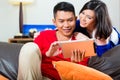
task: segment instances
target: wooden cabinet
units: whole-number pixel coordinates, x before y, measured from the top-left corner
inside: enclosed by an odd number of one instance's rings
[[[10,43],[24,43],[29,42],[33,42],[33,38],[11,38],[7,41]]]

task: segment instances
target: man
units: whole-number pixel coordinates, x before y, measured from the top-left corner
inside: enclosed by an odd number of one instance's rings
[[[55,6],[53,11],[54,15],[54,17],[53,22],[57,29],[55,30],[50,30],[42,31],[39,35],[34,41],[36,43],[31,43],[25,44],[21,50],[19,60],[19,65],[18,80],[39,80],[43,79],[42,75],[43,76],[47,77],[52,80],[60,80],[59,74],[58,73],[54,68],[52,64],[52,61],[59,61],[61,60],[68,61],[72,62],[71,61],[77,62],[79,64],[87,65],[88,59],[89,58],[84,58],[84,52],[79,50],[74,50],[72,53],[72,54],[71,58],[64,58],[61,52],[61,48],[59,46],[57,42],[60,41],[72,40],[81,39],[87,39],[89,38],[80,33],[73,33],[76,25],[76,19],[74,7],[71,3],[65,2],[60,2]],[[35,49],[35,51],[36,52],[32,52],[33,49]],[[31,46],[34,45],[34,47],[29,47],[27,46]],[[37,48],[39,47],[39,49]]]

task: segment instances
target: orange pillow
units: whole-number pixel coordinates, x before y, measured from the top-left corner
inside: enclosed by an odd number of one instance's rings
[[[0,80],[9,80],[3,76],[0,74]]]
[[[58,72],[60,76],[61,80],[113,80],[111,77],[106,74],[92,68],[78,64],[70,62],[64,61],[55,61],[57,62],[54,61],[52,62],[55,68]]]

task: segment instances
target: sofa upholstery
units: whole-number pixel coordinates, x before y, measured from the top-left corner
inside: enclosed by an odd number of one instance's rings
[[[98,56],[91,57],[91,59],[89,61],[88,67],[89,66],[96,69],[109,75],[114,79],[112,80],[120,80],[120,45],[119,45],[117,46],[116,46],[108,51],[101,56],[103,57],[96,57]]]
[[[18,65],[18,59],[20,50],[23,44],[14,43],[0,42],[0,74],[4,76],[10,80],[16,80],[17,79]]]

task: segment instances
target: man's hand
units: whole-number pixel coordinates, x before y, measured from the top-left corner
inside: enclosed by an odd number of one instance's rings
[[[85,50],[83,51],[77,50],[73,50],[72,52],[71,61],[74,62],[79,62],[83,60],[85,56]]]
[[[46,52],[46,56],[51,57],[51,56],[55,56],[61,53],[61,51],[59,49],[59,45],[57,41],[53,42],[50,46],[49,50]]]

